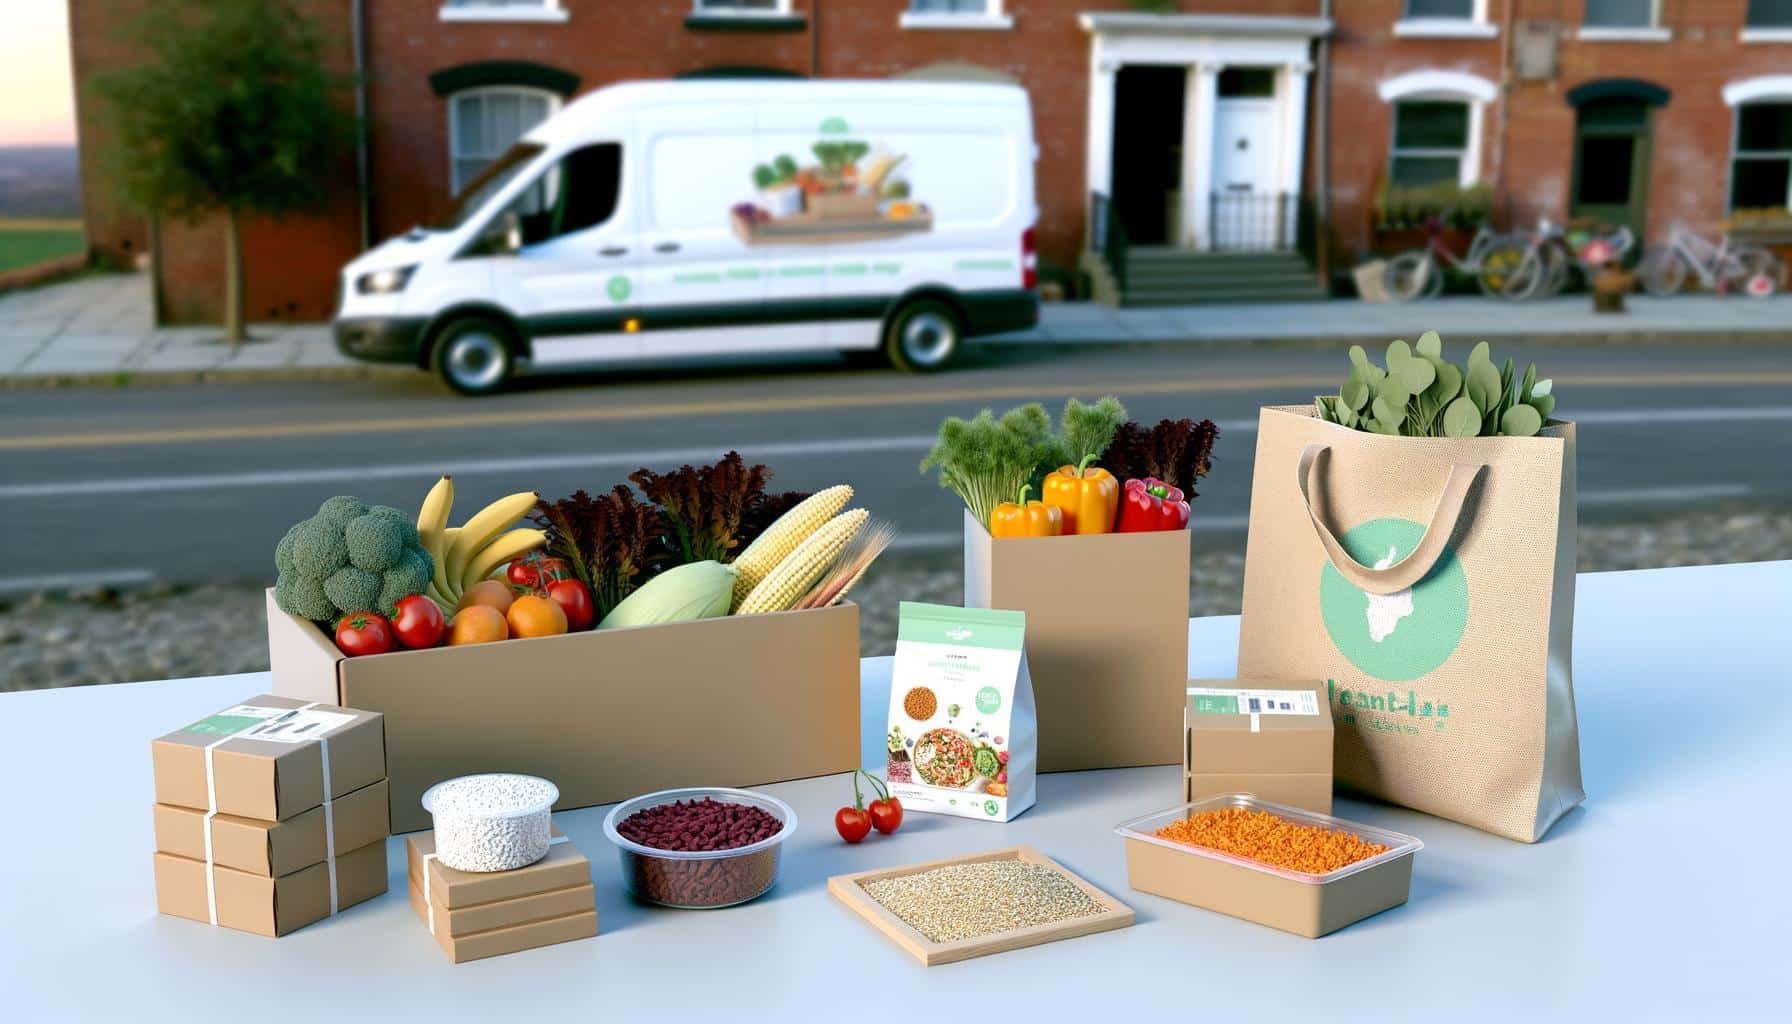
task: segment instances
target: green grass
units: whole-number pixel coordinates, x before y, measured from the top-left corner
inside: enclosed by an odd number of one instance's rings
[[[0,220],[0,272],[29,266],[80,252],[86,243],[80,221],[22,220]]]

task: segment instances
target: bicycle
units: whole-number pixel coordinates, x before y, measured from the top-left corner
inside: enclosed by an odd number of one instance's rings
[[[1537,231],[1521,236],[1525,242],[1524,258],[1510,276],[1505,297],[1519,302],[1540,296],[1547,298],[1561,294],[1567,288],[1572,270],[1578,269],[1583,282],[1591,280],[1592,274],[1607,263],[1621,262],[1635,245],[1635,236],[1626,225],[1604,234],[1591,230],[1577,230],[1572,237],[1562,228],[1545,218],[1540,220]]]
[[[1696,274],[1701,287],[1724,294],[1738,285],[1752,297],[1768,297],[1777,290],[1781,269],[1778,259],[1764,248],[1746,244],[1734,244],[1726,233],[1715,244],[1683,228],[1672,229],[1668,243],[1649,247],[1644,254],[1639,270],[1642,285],[1650,296],[1662,297],[1678,293],[1685,286],[1689,272]]]
[[[1401,253],[1390,260],[1383,272],[1383,286],[1390,298],[1400,301],[1434,297],[1442,291],[1445,267],[1475,277],[1483,293],[1492,296],[1503,294],[1509,275],[1523,257],[1523,250],[1512,237],[1495,232],[1486,224],[1480,225],[1473,236],[1467,253],[1459,258],[1442,244],[1441,237],[1446,214],[1427,218],[1427,239],[1424,247]]]

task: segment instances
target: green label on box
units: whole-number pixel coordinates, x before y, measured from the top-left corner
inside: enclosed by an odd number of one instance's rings
[[[1225,696],[1209,694],[1199,694],[1194,696],[1194,711],[1201,714],[1218,714],[1235,715],[1239,713],[1238,699],[1234,696]]]
[[[237,734],[255,726],[281,713],[285,709],[240,705],[207,717],[187,727],[184,731],[205,734],[224,736]]]

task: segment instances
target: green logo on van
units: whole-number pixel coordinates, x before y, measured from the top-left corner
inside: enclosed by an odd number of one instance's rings
[[[631,293],[632,287],[628,278],[623,275],[614,275],[606,282],[606,292],[613,301],[618,302],[626,301]]]
[[[1392,681],[1414,680],[1437,669],[1450,657],[1460,641],[1468,620],[1468,590],[1465,574],[1452,548],[1447,548],[1430,574],[1410,589],[1387,595],[1370,595],[1347,582],[1327,560],[1321,568],[1320,604],[1323,621],[1335,646],[1354,667],[1372,677]],[[1383,518],[1360,524],[1340,538],[1343,546],[1358,562],[1381,569],[1396,563],[1414,549],[1425,532],[1422,524],[1398,518]]]

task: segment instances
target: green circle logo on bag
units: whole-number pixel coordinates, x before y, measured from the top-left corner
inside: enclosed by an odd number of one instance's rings
[[[1335,646],[1355,668],[1379,680],[1406,681],[1421,677],[1441,667],[1459,644],[1468,620],[1468,589],[1465,574],[1453,550],[1447,546],[1434,569],[1411,589],[1385,595],[1370,595],[1349,583],[1327,560],[1321,568],[1320,607],[1325,626]],[[1344,534],[1339,541],[1357,562],[1382,569],[1399,561],[1415,548],[1424,534],[1424,525],[1404,519],[1382,518],[1361,524]]]

